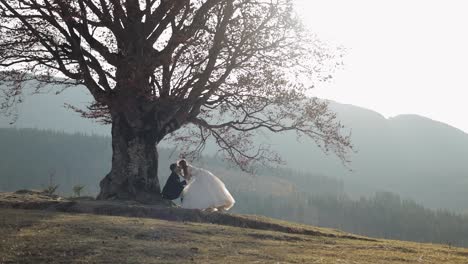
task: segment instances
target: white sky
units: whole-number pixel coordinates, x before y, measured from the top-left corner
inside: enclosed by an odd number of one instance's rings
[[[335,74],[335,80],[330,84],[317,88],[314,95],[344,103],[360,106],[374,110],[388,117],[403,114],[419,114],[446,123],[468,132],[468,119],[465,115],[468,111],[468,90],[468,1],[462,0],[295,0],[300,14],[303,18],[306,25],[324,41],[344,46],[348,50],[345,60],[345,68]]]

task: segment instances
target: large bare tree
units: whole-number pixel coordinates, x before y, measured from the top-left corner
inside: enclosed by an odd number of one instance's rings
[[[178,140],[182,140],[188,151],[200,151],[209,138],[216,142],[227,158],[244,168],[252,161],[271,162],[279,161],[277,155],[264,146],[256,146],[252,139],[258,131],[282,132],[291,130],[311,138],[326,151],[332,151],[345,161],[347,151],[351,148],[349,137],[341,134],[342,127],[325,103],[306,96],[314,82],[329,78],[328,68],[334,68],[339,59],[317,40],[309,36],[295,17],[291,0],[0,0],[0,64],[3,68],[0,79],[5,87],[2,108],[9,109],[19,102],[25,83],[35,83],[38,92],[47,84],[54,83],[72,87],[84,84],[96,101],[86,109],[78,109],[85,117],[96,118],[112,124],[112,170],[101,182],[100,199],[131,199],[148,202],[160,199],[160,188],[157,176],[158,160],[157,145],[169,135]],[[182,128],[184,133],[173,133]]]

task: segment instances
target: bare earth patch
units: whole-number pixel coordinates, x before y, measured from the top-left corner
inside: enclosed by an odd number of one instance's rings
[[[104,205],[90,201],[71,201],[53,197],[42,197],[44,203],[39,203],[39,198],[22,198],[16,194],[0,195],[0,242],[0,263],[459,263],[468,264],[468,249],[452,248],[445,246],[397,241],[368,239],[329,229],[316,228],[265,218],[211,213],[158,206],[153,207],[133,204],[111,203]],[[92,211],[97,210],[101,215],[73,212],[77,208],[85,208]],[[19,210],[21,200],[28,209],[34,203],[43,210]],[[115,214],[126,214],[124,208],[133,208],[129,216],[115,216]],[[142,218],[135,215],[141,207],[145,208]],[[166,213],[174,213],[173,219],[151,219],[154,218],[169,218]],[[114,216],[103,215],[106,210]],[[212,220],[218,224],[212,224],[206,220]],[[244,223],[248,228],[241,227]]]

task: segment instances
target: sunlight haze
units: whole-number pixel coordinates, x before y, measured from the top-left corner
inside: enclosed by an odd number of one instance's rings
[[[464,1],[433,1],[411,0],[382,1],[360,0],[353,1],[335,0],[296,0],[297,9],[305,24],[321,39],[332,44],[344,46],[348,51],[344,59],[345,67],[334,74],[334,81],[318,87],[314,95],[344,103],[365,107],[376,111],[388,117],[404,114],[417,114],[452,125],[468,133],[468,120],[463,116],[468,110],[466,102],[466,88],[468,84],[468,40],[467,33],[468,17],[466,13],[468,3]]]

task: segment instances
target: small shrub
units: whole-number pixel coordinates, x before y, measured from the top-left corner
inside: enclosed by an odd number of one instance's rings
[[[54,195],[57,190],[59,186],[58,184],[55,184],[55,176],[56,172],[55,169],[52,169],[49,173],[49,183],[47,187],[43,190],[43,193],[50,196]]]
[[[58,184],[56,185],[52,185],[54,184],[50,185],[43,190],[43,194],[44,193],[47,195],[54,195],[59,186]]]
[[[76,185],[74,186],[73,187],[73,191],[76,197],[80,197],[81,195],[82,190],[86,187],[83,185]]]

